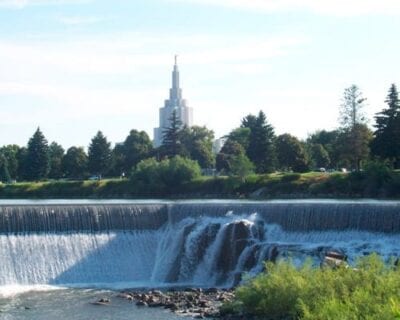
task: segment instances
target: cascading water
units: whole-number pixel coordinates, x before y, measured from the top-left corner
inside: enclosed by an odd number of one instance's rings
[[[264,260],[274,260],[280,257],[290,257],[296,262],[312,256],[318,262],[326,251],[331,249],[340,250],[352,258],[376,251],[386,257],[400,255],[400,205],[396,202],[314,202],[290,201],[257,203],[239,202],[206,203],[188,202],[143,204],[49,205],[0,205],[0,286],[49,284],[54,285],[95,286],[125,286],[148,287],[171,285],[217,286],[231,286],[239,281],[243,272],[256,273],[262,271]]]

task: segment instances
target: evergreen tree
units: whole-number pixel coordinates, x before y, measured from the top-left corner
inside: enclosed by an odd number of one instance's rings
[[[340,112],[340,123],[342,128],[348,129],[352,129],[358,124],[362,124],[366,123],[366,117],[363,109],[365,105],[366,98],[364,98],[359,88],[355,85],[351,85],[351,86],[345,89],[343,95],[341,107]]]
[[[88,158],[83,148],[81,147],[70,147],[67,151],[62,160],[62,169],[64,174],[67,178],[76,179],[83,179],[87,175],[88,165]]]
[[[169,157],[173,157],[179,155],[183,155],[184,152],[181,139],[182,123],[179,118],[175,110],[174,109],[169,119],[170,127],[164,128],[163,133],[163,142],[161,147],[162,151],[162,154]]]
[[[249,115],[242,120],[242,127],[250,129],[249,144],[246,150],[247,157],[255,164],[257,174],[258,173],[272,172],[275,168],[276,162],[276,155],[274,145],[275,136],[273,127],[267,123],[265,114],[261,110],[257,117]]]
[[[111,144],[107,140],[101,131],[98,131],[96,135],[92,139],[88,149],[88,166],[90,173],[96,175],[101,176],[105,175],[110,171],[112,162]]]
[[[52,142],[49,147],[50,165],[49,178],[55,179],[59,179],[63,176],[62,167],[62,160],[64,155],[64,151],[63,147],[55,142]]]
[[[365,99],[360,90],[356,85],[352,85],[344,91],[340,114],[341,132],[341,145],[345,152],[341,154],[350,162],[350,165],[358,171],[361,167],[361,162],[367,158],[369,154],[369,147],[370,137],[365,130],[366,128],[366,118],[363,111]]]
[[[400,100],[396,85],[392,84],[385,102],[389,106],[376,114],[375,118],[376,120],[374,136],[375,137],[371,144],[372,153],[382,159],[388,159],[398,168],[400,165]]]
[[[29,180],[40,180],[46,178],[49,172],[50,167],[49,154],[49,150],[48,143],[39,127],[34,134],[30,139],[28,143],[26,159],[26,178]]]

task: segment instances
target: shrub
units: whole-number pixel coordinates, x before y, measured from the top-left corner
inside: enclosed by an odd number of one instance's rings
[[[175,190],[182,186],[183,184],[193,180],[201,176],[201,169],[197,162],[189,159],[177,156],[170,159],[166,159],[159,162],[152,158],[141,161],[133,171],[131,177],[131,181],[137,186],[143,187],[143,191],[161,192],[168,188]]]
[[[235,306],[241,305],[241,312],[257,316],[263,319],[301,319],[306,320],[335,319],[399,319],[400,301],[397,293],[400,292],[399,269],[392,263],[385,264],[376,254],[361,258],[356,264],[356,268],[339,267],[335,269],[327,268],[314,268],[309,260],[298,269],[291,262],[281,261],[275,264],[271,263],[266,264],[266,272],[258,276],[236,290],[236,297]]]

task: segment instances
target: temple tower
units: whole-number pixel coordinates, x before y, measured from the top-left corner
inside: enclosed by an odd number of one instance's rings
[[[177,61],[177,55],[175,55],[175,61],[172,74],[172,86],[169,92],[169,99],[165,100],[163,107],[159,109],[159,127],[154,129],[154,146],[158,147],[162,144],[163,140],[163,131],[170,126],[170,119],[173,111],[175,110],[178,117],[184,126],[192,127],[193,119],[193,112],[192,108],[188,107],[185,99],[182,99],[182,90],[180,87],[179,75],[179,71]]]

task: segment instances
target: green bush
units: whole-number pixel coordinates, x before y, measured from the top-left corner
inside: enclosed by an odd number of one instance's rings
[[[158,193],[170,191],[177,191],[183,184],[200,177],[201,173],[201,169],[197,162],[189,159],[178,156],[172,157],[174,158],[157,161],[153,158],[141,161],[133,171],[131,175],[131,180],[136,189],[145,192]]]
[[[271,263],[266,263],[266,272],[258,276],[236,290],[236,300],[233,304],[235,308],[224,308],[266,319],[336,320],[377,319],[399,319],[400,309],[400,270],[392,263],[385,264],[376,254],[361,258],[356,264],[355,268],[340,267],[335,269],[329,268],[315,268],[309,260],[301,268],[296,268],[291,262],[281,261],[275,264]]]

